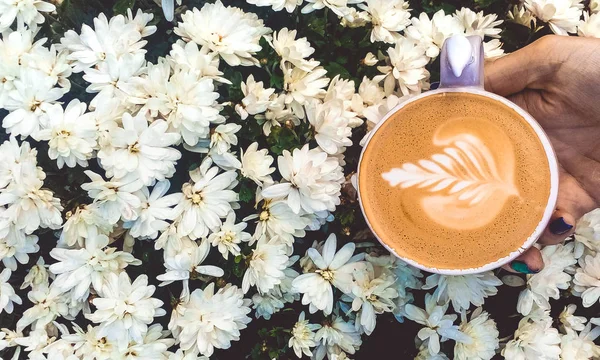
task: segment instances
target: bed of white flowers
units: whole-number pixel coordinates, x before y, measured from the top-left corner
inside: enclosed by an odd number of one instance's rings
[[[118,0],[0,0],[0,116],[2,123],[0,157],[0,358],[7,359],[336,359],[491,359],[574,360],[600,358],[598,304],[600,293],[600,209],[583,217],[573,240],[541,250],[547,266],[538,275],[518,276],[499,271],[456,277],[424,273],[388,255],[365,228],[352,183],[362,138],[383,115],[406,97],[427,90],[438,77],[436,60],[445,37],[463,33],[484,36],[486,58],[497,58],[548,33],[600,37],[600,2],[596,0],[455,1],[351,0]]]

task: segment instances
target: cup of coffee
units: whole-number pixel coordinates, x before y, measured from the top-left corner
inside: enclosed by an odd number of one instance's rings
[[[390,111],[371,132],[361,154],[357,175],[360,206],[369,226],[377,238],[389,251],[410,264],[426,271],[450,275],[462,275],[482,272],[500,267],[516,258],[535,243],[547,225],[555,208],[558,190],[558,164],[548,137],[532,116],[508,100],[483,89],[483,45],[480,36],[454,36],[445,42],[441,57],[441,79],[440,88],[411,98]]]

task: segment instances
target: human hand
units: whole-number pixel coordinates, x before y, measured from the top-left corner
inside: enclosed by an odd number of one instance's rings
[[[485,89],[509,99],[530,113],[541,125],[548,135],[557,155],[560,169],[558,200],[555,211],[548,226],[539,240],[539,244],[558,244],[574,233],[577,221],[582,215],[600,206],[600,39],[559,36],[547,36],[526,47],[486,65],[485,70]],[[532,248],[507,266],[507,270],[528,273],[539,272],[544,266],[540,250]]]

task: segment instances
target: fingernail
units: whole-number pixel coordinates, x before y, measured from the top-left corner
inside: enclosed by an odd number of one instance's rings
[[[550,223],[549,228],[550,232],[556,235],[562,235],[570,231],[573,227],[573,225],[571,225],[565,222],[563,217],[561,217],[557,219]]]
[[[535,270],[530,269],[526,263],[521,261],[516,260],[510,263],[510,265],[512,269],[520,273],[525,274],[535,274],[539,272],[540,270],[535,271]]]

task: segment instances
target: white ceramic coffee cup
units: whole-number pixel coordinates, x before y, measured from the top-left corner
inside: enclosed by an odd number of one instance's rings
[[[498,268],[512,261],[532,246],[539,238],[548,224],[555,209],[558,192],[559,180],[558,165],[554,151],[546,133],[532,116],[512,102],[502,97],[484,90],[484,56],[482,40],[480,36],[471,36],[467,37],[458,35],[446,40],[441,53],[441,78],[440,87],[436,90],[429,91],[413,97],[395,107],[376,125],[369,135],[365,144],[359,161],[357,174],[359,203],[367,223],[376,238],[394,255],[413,266],[429,272],[450,275],[462,275],[479,273]],[[426,266],[413,259],[398,255],[374,229],[365,211],[360,190],[360,171],[364,154],[367,148],[376,144],[371,142],[375,133],[398,111],[412,102],[422,100],[432,95],[450,92],[467,93],[481,95],[499,102],[515,110],[531,127],[537,135],[544,148],[548,161],[550,173],[550,192],[545,210],[542,218],[531,235],[524,239],[522,245],[506,256],[477,268],[459,269],[439,269]]]

